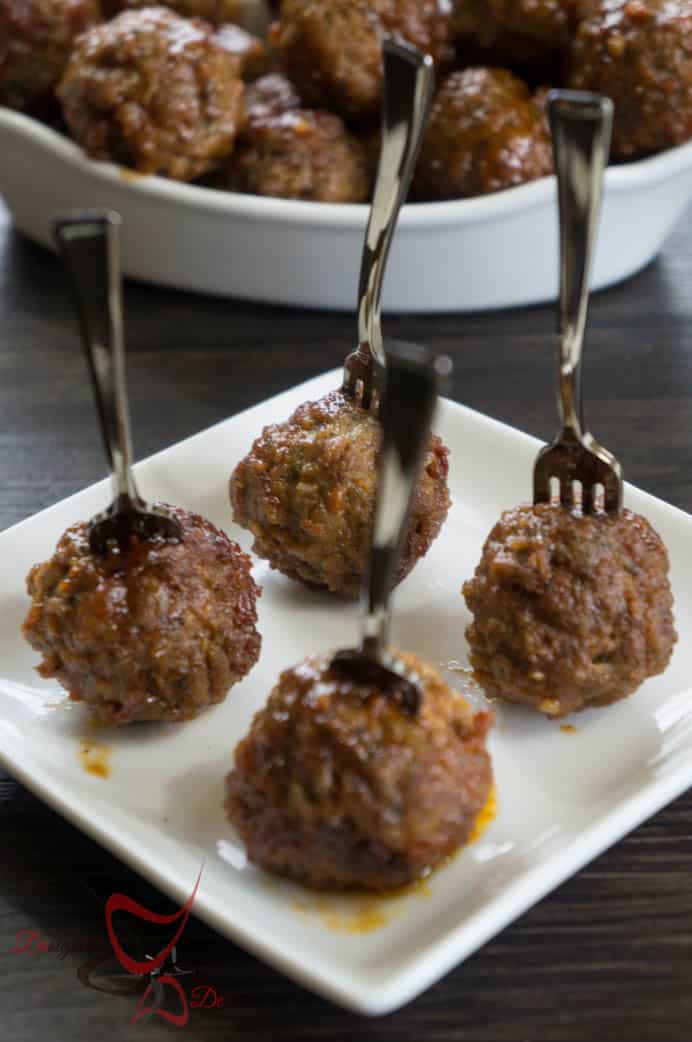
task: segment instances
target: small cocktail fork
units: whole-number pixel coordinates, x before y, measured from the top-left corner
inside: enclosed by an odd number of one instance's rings
[[[596,441],[585,425],[582,396],[582,369],[584,334],[587,315],[592,258],[599,219],[604,173],[609,151],[613,111],[612,101],[596,94],[558,90],[550,93],[549,110],[558,186],[560,233],[560,284],[557,397],[562,430],[556,440],[539,453],[534,467],[534,504],[559,501],[564,507],[583,513],[619,513],[622,505],[622,470],[616,458]]]
[[[109,508],[92,519],[89,526],[89,543],[93,553],[103,555],[113,548],[127,549],[133,535],[146,540],[181,540],[182,534],[177,520],[162,508],[149,506],[139,496],[131,466],[132,450],[125,377],[119,237],[120,219],[118,214],[108,211],[73,213],[54,221],[54,236],[69,275],[100,421],[106,454],[113,482],[114,499]]]
[[[402,40],[388,37],[383,44],[384,74],[381,152],[368,224],[364,243],[358,294],[358,348],[346,358],[342,391],[355,398],[363,408],[377,412],[382,372],[386,364],[381,325],[381,295],[388,256],[400,209],[407,195],[417,160],[432,96],[434,73],[433,59]]]

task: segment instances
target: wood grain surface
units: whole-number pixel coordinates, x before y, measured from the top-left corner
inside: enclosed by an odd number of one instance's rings
[[[7,1042],[77,1042],[182,1037],[192,1040],[348,1040],[381,1042],[689,1042],[692,1032],[692,796],[684,796],[573,878],[407,1008],[379,1020],[367,1020],[344,1012],[302,990],[192,919],[177,958],[225,998],[223,1008],[192,1010],[188,1026],[179,1030],[158,1018],[132,1025],[135,999],[85,987],[76,973],[107,942],[103,905],[108,894],[121,890],[164,913],[173,910],[169,901],[0,771],[0,1041]],[[181,294],[133,284],[126,287],[128,363],[137,456],[149,454],[342,361],[354,338],[354,316],[271,308]],[[0,208],[0,528],[8,526],[103,476],[104,467],[91,398],[61,270],[52,256],[20,238]],[[597,437],[622,459],[628,480],[690,512],[692,508],[692,225],[690,212],[655,263],[626,284],[593,298],[585,379],[589,421]],[[445,350],[455,361],[452,397],[545,439],[556,424],[552,388],[554,310],[549,307],[481,315],[389,318],[386,332]],[[82,950],[16,954],[18,931],[33,931],[43,938]]]

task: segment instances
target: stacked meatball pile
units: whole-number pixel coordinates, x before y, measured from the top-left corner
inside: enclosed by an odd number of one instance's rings
[[[262,195],[330,202],[363,202],[369,198],[379,147],[378,121],[383,82],[382,41],[393,32],[434,57],[439,85],[412,192],[417,200],[460,198],[493,192],[550,174],[552,160],[544,100],[546,85],[600,91],[616,102],[612,158],[627,161],[680,144],[692,138],[692,0],[282,0],[265,44],[233,24],[241,6],[237,0],[170,0],[158,8],[138,0],[73,0],[0,0],[0,103],[44,115],[58,99],[69,134],[95,159],[108,159],[138,171],[189,181],[202,177],[214,187]]]

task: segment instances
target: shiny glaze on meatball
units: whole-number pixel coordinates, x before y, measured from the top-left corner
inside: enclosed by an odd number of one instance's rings
[[[111,21],[79,37],[57,91],[72,136],[91,157],[120,163],[144,173],[157,173],[181,180],[190,180],[214,168],[232,148],[243,111],[243,85],[238,75],[238,59],[214,40],[212,29],[205,23],[182,18],[166,8],[152,7],[123,13]]]
[[[485,737],[493,718],[490,712],[473,713],[462,697],[450,689],[433,669],[412,655],[400,656],[420,678],[423,697],[418,715],[411,716],[375,687],[355,683],[329,667],[329,658],[311,659],[282,673],[265,706],[255,717],[249,732],[236,749],[234,767],[227,779],[227,810],[253,861],[267,869],[319,889],[365,888],[379,890],[396,887],[420,877],[467,841],[492,789],[492,770]]]
[[[0,0],[0,105],[23,109],[45,100],[60,78],[76,36],[102,19],[98,0]]]
[[[569,41],[570,32],[578,18],[583,0],[455,0],[454,29],[459,36],[472,38],[483,46],[492,46],[503,40],[515,40],[519,50],[525,41],[539,41],[545,47],[552,49],[563,46]]]
[[[234,22],[241,16],[244,5],[243,0],[164,0],[161,6],[169,7],[184,17],[203,19],[215,25]],[[104,9],[108,17],[127,9],[136,9],[152,5],[150,0],[103,0]]]
[[[602,0],[593,15],[582,22],[574,39],[569,61],[568,86],[577,89],[597,91],[611,98],[615,105],[612,151],[613,158],[628,160],[684,143],[692,137],[692,0]]]
[[[260,592],[251,577],[249,557],[221,531],[199,515],[171,507],[183,530],[182,543],[133,541],[123,554],[115,548],[103,557],[90,552],[87,524],[79,522],[64,532],[51,559],[33,567],[26,581],[32,604],[23,628],[24,637],[44,657],[38,671],[45,677],[56,677],[74,699],[87,703],[101,720],[117,724],[149,720],[189,720],[211,704],[222,701],[231,685],[246,675],[258,659],[260,647],[255,601]]]
[[[419,197],[430,199],[446,199],[490,193],[547,175],[552,171],[552,156],[549,132],[545,114],[534,102],[525,83],[506,70],[472,67],[448,76],[435,100],[424,139],[414,183],[414,190]]]

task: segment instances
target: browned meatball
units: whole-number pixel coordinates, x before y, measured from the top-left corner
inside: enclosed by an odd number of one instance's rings
[[[421,876],[466,842],[491,792],[492,770],[485,737],[492,720],[491,712],[473,714],[466,702],[446,685],[431,667],[409,654],[401,656],[418,674],[424,691],[418,716],[406,714],[391,697],[369,684],[357,684],[330,668],[328,658],[311,659],[282,674],[264,709],[255,716],[249,733],[236,749],[235,766],[227,778],[227,811],[245,844],[250,859],[269,870],[319,889],[365,888],[379,890],[400,886]]]
[[[543,47],[550,49],[564,46],[569,40],[571,31],[580,13],[580,6],[584,0],[455,0],[454,29],[459,36],[472,38],[483,46],[492,46],[503,40],[515,40],[519,52],[531,41],[539,41]]]
[[[370,549],[377,480],[376,460],[382,431],[377,420],[340,392],[333,392],[318,400],[300,405],[287,422],[267,426],[231,476],[230,492],[234,521],[253,532],[254,552],[288,577],[350,597],[358,596]],[[447,482],[449,450],[433,435],[414,497],[411,520],[397,581],[401,581],[430,547],[445,520],[450,504]]]
[[[156,7],[123,13],[110,22],[90,30],[78,39],[57,92],[72,136],[92,158],[115,161],[147,174],[158,173],[186,182],[214,168],[232,148],[243,109],[243,85],[238,75],[238,59],[217,43],[207,23],[183,19],[166,8]]]
[[[360,144],[346,129],[339,117],[330,113],[300,109],[269,116],[262,119],[256,107],[251,113],[228,165],[229,185],[239,191],[260,195],[334,203],[356,203],[365,201],[369,195],[370,177],[365,153]]]
[[[74,699],[87,703],[101,720],[117,724],[156,720],[179,721],[191,719],[211,704],[221,702],[231,686],[247,674],[258,659],[261,639],[256,629],[256,599],[260,592],[251,577],[249,557],[221,531],[199,515],[171,507],[184,532],[182,543],[142,542],[134,538],[124,554],[114,549],[103,557],[91,554],[86,523],[74,524],[64,533],[49,561],[34,566],[26,580],[32,604],[23,628],[24,637],[44,658],[37,670],[45,677],[56,677]]]
[[[473,579],[463,585],[463,593],[474,618],[466,633],[474,674],[488,696],[528,705],[554,718],[592,706],[606,705],[633,693],[646,678],[665,671],[676,639],[668,574],[669,562],[664,544],[646,520],[626,509],[621,516],[575,516],[563,508],[545,504],[533,507],[526,506],[506,512],[489,535]]]
[[[681,144],[692,138],[692,0],[603,0],[596,14],[581,23],[573,44],[570,60],[569,85],[574,88],[597,91],[610,97],[615,106],[612,151],[613,158],[626,160]]]
[[[297,0],[284,0],[279,21],[272,27],[271,40],[277,50],[282,67],[308,105],[332,108],[347,118],[371,115],[379,111],[382,91],[382,44],[385,33],[397,32],[441,62],[446,62],[452,53],[450,46],[451,19],[445,5],[434,0]]]
[[[242,27],[229,23],[220,26],[215,35],[215,40],[237,59],[241,75],[248,80],[253,80],[262,75],[268,64],[267,50],[263,42],[257,37],[247,32]]]
[[[301,99],[292,83],[285,77],[278,73],[272,73],[261,77],[247,87],[245,93],[245,106],[246,122],[256,121],[262,124],[267,118],[297,109],[301,107]]]
[[[100,21],[101,15],[98,0],[0,0],[0,104],[22,109],[44,99],[52,90],[62,73],[75,37],[80,33]]]
[[[452,6],[449,0],[373,0],[372,5],[377,12],[386,33],[397,34],[417,47],[422,51],[431,55],[438,67],[443,67],[454,61],[454,50],[452,42]]]
[[[486,194],[541,177],[553,171],[549,130],[544,115],[534,103],[525,83],[506,70],[474,67],[454,73],[447,78],[435,100],[424,139],[414,183],[415,194],[430,199],[445,199]]]
[[[243,0],[163,0],[161,6],[169,7],[185,17],[196,18],[201,18],[215,25],[221,25],[228,22],[234,22],[241,16],[243,7]],[[135,9],[150,6],[150,0],[102,0],[104,9],[107,15],[111,16],[127,9]]]

